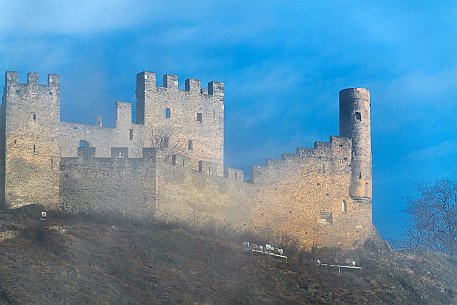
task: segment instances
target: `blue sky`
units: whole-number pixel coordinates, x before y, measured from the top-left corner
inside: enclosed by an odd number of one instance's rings
[[[372,130],[374,190],[374,222],[383,237],[390,240],[399,239],[404,224],[403,207],[408,196],[414,196],[414,183],[456,177],[457,135],[457,1],[228,1],[102,1],[0,0],[0,71],[17,70],[24,81],[27,71],[39,72],[43,83],[48,73],[61,74],[61,116],[63,120],[95,124],[95,115],[102,114],[105,125],[112,125],[114,120],[114,104],[116,100],[135,101],[135,74],[146,69],[160,74],[177,74],[183,84],[185,78],[196,77],[204,84],[212,80],[224,81],[226,85],[226,165],[248,169],[251,164],[263,163],[267,158],[279,158],[281,152],[293,152],[297,146],[311,146],[314,141],[328,140],[329,135],[338,135],[338,90],[348,87],[366,87],[372,91]]]

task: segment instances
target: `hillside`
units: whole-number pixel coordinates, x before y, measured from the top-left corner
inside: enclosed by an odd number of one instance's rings
[[[215,228],[200,231],[196,231],[177,225],[135,223],[120,219],[101,219],[50,214],[47,221],[41,223],[35,218],[40,208],[29,208],[24,210],[0,213],[0,304],[235,304],[457,304],[457,263],[455,259],[437,253],[396,253],[377,251],[374,243],[365,245],[365,250],[358,252],[346,252],[336,249],[322,249],[311,252],[286,250],[285,254],[292,255],[287,263],[258,256],[252,256],[242,252],[240,244],[247,237],[237,236]],[[344,270],[339,275],[337,270],[321,268],[317,270],[315,261],[341,261],[354,258],[364,271]]]

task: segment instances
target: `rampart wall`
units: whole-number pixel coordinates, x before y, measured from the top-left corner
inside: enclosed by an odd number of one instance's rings
[[[367,237],[371,231],[371,205],[356,203],[347,193],[351,180],[351,140],[346,138],[331,137],[330,142],[316,142],[314,148],[297,148],[296,154],[283,154],[282,160],[269,160],[266,165],[252,167],[251,181],[245,182],[238,178],[242,171],[234,169],[225,169],[226,177],[217,176],[203,170],[198,172],[192,168],[189,157],[175,156],[172,164],[163,161],[159,151],[147,150],[144,158],[118,158],[116,153],[112,158],[95,158],[94,150],[80,149],[78,158],[61,158],[61,200],[65,210],[75,212],[122,215],[138,218],[156,217],[163,220],[183,222],[195,227],[210,225],[223,226],[240,231],[246,230],[267,232],[273,236],[287,235],[297,238],[305,246],[317,245],[321,246],[338,245],[349,248],[354,247],[357,242]]]
[[[120,215],[137,218],[150,218],[154,216],[156,197],[156,161],[155,150],[146,149],[143,158],[120,158],[116,157],[106,158],[95,158],[90,151],[87,149],[80,152],[80,156],[75,158],[62,158],[60,168],[61,179],[60,196],[64,210],[74,213],[83,213],[107,215]]]
[[[158,192],[156,210],[156,217],[171,221],[178,221],[188,223],[194,226],[199,227],[209,224],[213,224],[227,226],[242,231],[250,228],[251,215],[253,215],[253,202],[255,194],[252,184],[244,182],[238,179],[222,177],[208,173],[207,171],[194,171],[191,166],[180,159],[173,166],[159,161],[157,169],[157,186]]]
[[[329,142],[315,142],[314,148],[298,148],[295,155],[283,154],[282,160],[268,160],[266,166],[252,166],[251,171],[251,181],[256,189],[255,209],[256,213],[252,220],[253,228],[264,228],[274,226],[274,231],[278,234],[291,234],[309,246],[314,243],[320,245],[331,245],[340,244],[350,248],[356,240],[362,239],[371,231],[371,205],[359,205],[354,202],[347,192],[351,179],[351,139],[339,137],[331,137]]]

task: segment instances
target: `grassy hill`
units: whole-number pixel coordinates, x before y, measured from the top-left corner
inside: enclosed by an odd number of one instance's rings
[[[45,223],[36,220],[39,207],[0,213],[0,304],[176,304],[457,304],[457,263],[455,259],[436,253],[396,253],[376,248],[376,242],[366,243],[364,251],[346,252],[339,249],[318,249],[308,252],[285,246],[288,262],[242,253],[241,242],[246,239],[262,241],[260,237],[235,235],[215,227],[197,231],[178,225],[151,223],[135,223],[120,219],[106,219],[78,216],[50,215]],[[316,268],[317,259],[326,262],[343,262],[354,259],[363,268],[362,272],[355,270],[342,270],[341,276],[335,268]]]

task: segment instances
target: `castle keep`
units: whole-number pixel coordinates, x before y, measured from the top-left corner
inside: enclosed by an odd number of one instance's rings
[[[284,153],[280,159],[268,160],[264,165],[252,166],[249,180],[245,182],[243,170],[224,167],[224,83],[211,81],[206,89],[201,89],[199,79],[186,79],[184,91],[179,89],[177,75],[164,75],[162,87],[158,85],[155,72],[138,73],[136,80],[136,120],[132,123],[132,103],[116,102],[116,123],[114,128],[103,127],[100,119],[95,126],[60,121],[60,84],[58,75],[48,75],[47,85],[39,84],[37,74],[29,73],[25,84],[19,82],[17,72],[6,72],[0,119],[0,197],[6,207],[11,208],[34,203],[38,203],[76,213],[114,214],[137,218],[155,218],[185,222],[197,226],[213,223],[225,224],[237,230],[270,231],[275,235],[287,234],[297,238],[305,245],[338,245],[349,248],[363,241],[372,232],[372,169],[370,123],[370,93],[367,89],[353,88],[340,91],[340,136],[331,136],[329,142],[315,142],[313,148],[297,148],[295,154]]]

